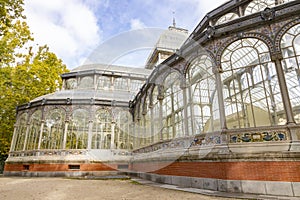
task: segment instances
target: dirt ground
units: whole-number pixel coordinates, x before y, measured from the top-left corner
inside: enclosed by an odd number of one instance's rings
[[[139,184],[130,180],[84,180],[60,178],[22,178],[0,177],[0,200],[16,200],[20,199],[29,200],[94,200],[101,200],[161,200],[212,200],[229,199],[225,198],[215,197],[167,189]]]

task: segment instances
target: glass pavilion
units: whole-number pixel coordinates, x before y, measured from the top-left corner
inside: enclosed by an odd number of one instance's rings
[[[180,180],[179,185],[194,179],[204,183],[198,188],[234,192],[245,192],[246,183],[248,188],[255,183],[263,186],[249,189],[250,193],[265,194],[259,188],[267,187],[271,188],[274,182],[279,187],[289,185],[291,191],[296,191],[300,180],[299,170],[300,130],[300,0],[232,0],[211,11],[204,17],[185,41],[173,54],[161,63],[153,67],[153,70],[103,65],[93,65],[83,66],[61,76],[64,82],[63,90],[37,98],[26,104],[18,107],[17,119],[9,157],[6,163],[5,174],[13,174],[18,171],[36,172],[40,170],[34,166],[46,161],[58,165],[67,163],[70,168],[60,168],[64,172],[70,172],[76,163],[76,170],[90,172],[96,170],[100,171],[104,168],[84,168],[87,164],[100,163],[113,163],[115,169],[125,169],[138,172],[151,172],[147,175],[140,173],[141,177],[169,184],[168,180]],[[157,58],[149,56],[151,64],[159,63]],[[207,187],[213,182],[220,185],[215,188]],[[300,197],[299,193],[285,195]],[[225,189],[220,186],[226,181]],[[195,183],[189,182],[188,188]]]

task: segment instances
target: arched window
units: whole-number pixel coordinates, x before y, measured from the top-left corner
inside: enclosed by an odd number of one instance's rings
[[[245,15],[249,15],[257,12],[262,11],[266,8],[268,7],[270,8],[275,6],[275,0],[252,0],[254,1],[250,2],[245,11]]]
[[[131,115],[129,111],[127,110],[121,110],[117,113],[116,122],[116,126],[115,130],[117,137],[117,148],[122,149],[127,149],[129,148],[130,130],[130,125],[132,122]]]
[[[146,94],[145,94],[146,96],[144,102],[145,103],[141,106],[143,107],[142,110],[143,129],[143,131],[145,135],[145,142],[146,144],[150,144],[152,140],[151,125],[152,125],[151,120],[151,108],[149,107],[150,103],[150,97]]]
[[[205,132],[217,130],[219,129],[219,122],[218,105],[217,101],[215,80],[213,72],[212,73],[213,64],[210,57],[206,55],[201,55],[192,61],[188,69],[187,77],[187,82],[189,86],[189,93],[188,114],[189,132],[193,134],[199,134]]]
[[[107,110],[103,109],[100,109],[96,111],[96,118],[93,125],[93,129],[92,146],[93,149],[108,149],[110,148],[111,140],[110,141],[111,135],[111,130],[112,116]]]
[[[240,17],[235,13],[228,13],[219,18],[215,25],[217,25],[225,23],[238,18]]]
[[[269,49],[266,44],[258,39],[252,38],[245,38],[234,42],[228,46],[221,56],[223,73],[221,75],[224,86],[224,99],[226,120],[228,128],[242,128],[247,127],[270,126],[277,125],[279,122],[279,117],[284,110],[274,64],[270,59]]]
[[[105,76],[100,76],[98,79],[98,83],[97,90],[111,90],[111,88],[112,82],[111,77]]]
[[[71,78],[67,80],[66,81],[66,90],[78,89],[77,88],[77,80],[75,78]]]
[[[252,0],[248,5],[245,10],[245,15],[248,15],[262,11],[267,8],[271,8],[277,5],[289,2],[295,0]]]
[[[25,138],[27,127],[27,122],[28,114],[26,113],[22,113],[18,118],[16,125],[15,142],[15,151],[22,151],[24,146]]]
[[[284,72],[288,90],[290,98],[294,116],[296,123],[300,124],[300,120],[299,116],[300,112],[300,24],[297,24],[288,30],[283,36],[281,42],[281,49],[283,57],[282,64]]]
[[[81,78],[79,86],[79,89],[93,89],[94,87],[94,82],[92,77],[87,77],[89,76]]]
[[[183,127],[183,118],[181,114],[184,107],[183,106],[183,95],[182,90],[180,87],[181,80],[181,76],[180,74],[176,72],[171,72],[166,78],[164,82],[164,97],[162,105],[163,107],[163,114],[162,118],[163,122],[163,139],[171,139],[175,137],[179,137],[183,134],[182,129],[180,130],[176,128]],[[175,122],[175,114],[178,118]]]
[[[135,148],[138,148],[142,146],[143,144],[144,134],[142,129],[143,127],[141,109],[142,111],[141,103],[139,102],[135,105],[134,114],[134,122],[135,128],[134,133],[135,139]]]
[[[160,109],[160,104],[158,98],[159,93],[158,88],[158,86],[155,86],[152,92],[153,110],[153,117],[152,115],[153,123],[153,132],[154,142],[158,142],[160,139],[160,133],[162,128],[161,126]]]
[[[248,88],[253,86],[253,76],[251,76],[251,74],[247,72],[245,72],[245,73],[241,75],[241,82],[242,90],[244,90]]]
[[[87,147],[88,132],[89,126],[89,112],[83,109],[77,109],[73,111],[69,124],[68,128],[66,146],[67,149],[86,149]]]
[[[62,147],[64,130],[65,122],[65,112],[61,109],[57,108],[49,111],[46,116],[45,124],[42,137],[41,149],[61,149]]]
[[[41,126],[42,114],[41,110],[36,110],[32,115],[30,119],[30,123],[29,130],[26,147],[26,150],[34,150],[38,148],[38,144],[39,140]]]
[[[125,91],[129,91],[128,83],[128,79],[126,78],[121,77],[119,78],[115,78],[114,81],[114,89],[117,90]]]
[[[140,89],[143,85],[144,83],[144,81],[143,80],[139,80],[131,79],[130,81],[130,85],[129,89],[130,87],[130,92],[135,95]]]

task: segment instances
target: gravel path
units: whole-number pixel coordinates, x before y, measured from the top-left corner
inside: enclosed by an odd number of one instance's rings
[[[130,180],[83,180],[59,178],[22,178],[0,177],[0,200],[15,200],[19,199],[30,200],[91,200],[95,199],[100,200],[178,200],[214,200],[227,199],[229,198],[224,198],[208,196],[185,192],[172,190],[144,185],[139,184]]]

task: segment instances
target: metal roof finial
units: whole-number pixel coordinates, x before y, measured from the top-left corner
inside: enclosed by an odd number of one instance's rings
[[[176,27],[175,15],[175,11],[171,12],[173,13],[173,27]]]

